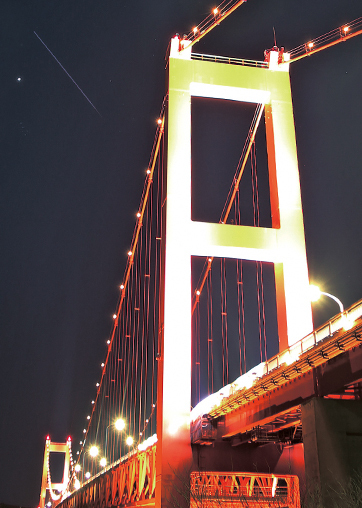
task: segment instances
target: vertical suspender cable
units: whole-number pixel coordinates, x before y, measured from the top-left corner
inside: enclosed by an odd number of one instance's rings
[[[220,264],[220,269],[221,291],[221,312],[222,334],[222,355],[223,377],[223,381],[224,385],[228,384],[229,375],[228,372],[228,348],[227,325],[227,298],[226,275],[226,266],[225,259],[221,257]]]
[[[238,324],[239,346],[239,354],[240,376],[246,371],[246,352],[245,329],[244,295],[243,278],[243,265],[242,260],[236,260],[237,282],[238,313]],[[235,224],[239,225],[241,224],[240,209],[240,192],[238,188],[235,198]]]
[[[266,360],[266,337],[265,314],[264,289],[263,280],[263,271],[261,262],[257,260],[256,265],[257,298],[258,304],[259,336],[260,361]],[[260,221],[259,194],[257,173],[256,160],[256,153],[255,142],[251,154],[252,184],[253,198],[254,226],[260,226]]]
[[[213,364],[213,330],[212,301],[212,281],[211,274],[211,269],[208,273],[207,282],[207,314],[208,332],[207,336],[208,340],[208,395],[214,392],[214,386],[213,381],[214,377]]]

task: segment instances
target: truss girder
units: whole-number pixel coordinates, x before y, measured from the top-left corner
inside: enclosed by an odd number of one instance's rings
[[[236,507],[248,506],[259,507],[276,507],[287,506],[290,508],[300,508],[299,482],[298,477],[291,475],[282,475],[251,473],[247,472],[239,473],[232,472],[228,473],[222,472],[200,472],[191,474],[191,497],[190,508],[198,508],[202,506],[215,507],[219,506]]]

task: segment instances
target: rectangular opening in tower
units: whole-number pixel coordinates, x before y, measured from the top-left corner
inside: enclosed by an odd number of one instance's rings
[[[198,302],[192,315],[192,407],[208,395],[233,382],[241,375],[278,353],[278,333],[275,290],[274,265],[270,263],[220,258],[213,258],[211,269],[201,292],[197,296]],[[198,288],[200,283],[200,275],[208,262],[207,258],[192,256],[192,288]]]
[[[191,198],[192,208],[191,216],[192,220],[208,222],[219,222],[229,191],[232,187],[234,177],[238,172],[243,159],[243,151],[256,109],[257,105],[228,100],[192,97],[191,104],[191,128],[192,194]],[[271,227],[271,216],[267,153],[264,114],[260,122],[240,183],[239,194],[237,198],[240,211],[240,224],[252,226],[257,225],[265,227]],[[237,223],[236,210],[232,209],[227,223]]]
[[[51,452],[49,455],[49,464],[51,475],[51,479],[52,483],[61,483],[63,480],[64,469],[65,463],[65,453],[61,452]]]

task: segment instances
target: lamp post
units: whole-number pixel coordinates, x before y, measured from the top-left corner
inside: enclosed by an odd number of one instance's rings
[[[344,306],[340,299],[333,295],[326,292],[321,291],[318,286],[310,285],[310,298],[312,302],[316,301],[323,295],[328,297],[334,300],[338,305],[340,310],[341,316],[342,327],[346,330],[350,329],[353,325],[353,323],[349,317],[344,311]]]
[[[310,297],[312,302],[313,302],[317,301],[320,297],[322,295],[326,296],[332,299],[339,305],[340,311],[342,313],[344,312],[344,308],[343,304],[340,299],[329,293],[321,291],[318,286],[314,285],[310,285]]]
[[[85,473],[84,474],[85,466],[84,468],[85,456],[85,446],[83,450],[82,465],[81,469],[82,473],[82,484],[84,483]],[[85,445],[85,441],[84,439],[84,443],[83,447]]]

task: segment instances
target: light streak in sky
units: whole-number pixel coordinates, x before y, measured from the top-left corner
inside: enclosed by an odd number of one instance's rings
[[[79,86],[70,75],[60,62],[51,51],[39,36],[34,30],[34,33],[36,36],[51,55],[71,80],[86,99],[98,114],[99,114],[100,117],[101,115],[97,109],[94,105]]]

